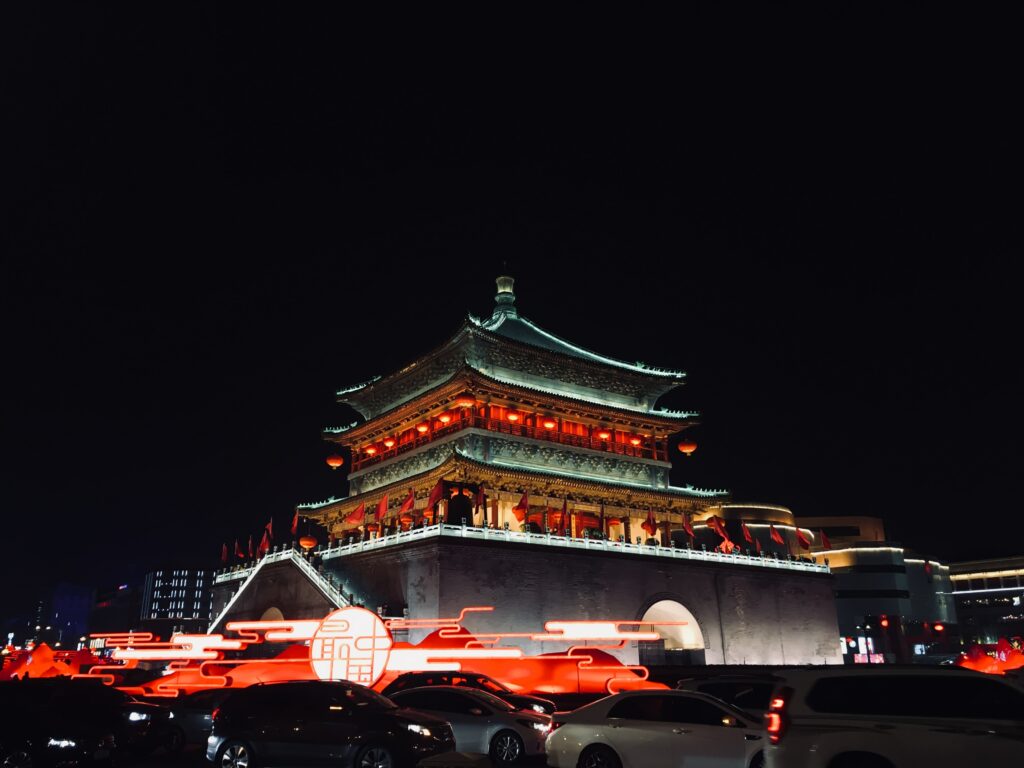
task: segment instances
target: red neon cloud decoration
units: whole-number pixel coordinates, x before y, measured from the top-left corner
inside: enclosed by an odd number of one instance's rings
[[[333,611],[321,620],[231,621],[224,628],[238,636],[176,634],[167,642],[160,642],[148,634],[130,633],[104,635],[116,663],[93,666],[88,673],[113,685],[140,662],[168,661],[167,674],[143,685],[122,688],[133,694],[168,696],[207,688],[242,687],[259,682],[309,679],[346,680],[380,688],[403,671],[458,671],[467,668],[495,677],[516,691],[602,693],[637,688],[665,687],[648,681],[646,667],[624,665],[608,651],[625,648],[628,641],[651,641],[660,637],[656,632],[637,629],[652,623],[633,620],[546,621],[543,632],[471,634],[462,623],[472,613],[494,611],[491,607],[465,607],[457,617],[433,619],[384,619],[364,608],[348,607]],[[226,653],[266,642],[293,642],[274,659],[224,658]],[[566,651],[530,656],[514,643],[518,639],[569,644]],[[394,641],[392,630],[435,629],[417,645]]]

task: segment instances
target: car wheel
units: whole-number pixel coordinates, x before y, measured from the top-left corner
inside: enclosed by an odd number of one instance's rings
[[[749,768],[764,768],[765,764],[765,758],[763,752],[758,752],[751,761]]]
[[[254,768],[255,762],[251,748],[243,742],[237,741],[231,741],[226,744],[221,752],[219,760],[219,768]]]
[[[16,749],[4,755],[2,763],[3,768],[32,768],[33,764],[33,760],[31,755],[27,750],[21,749]]]
[[[577,768],[622,768],[622,763],[618,756],[611,748],[601,745],[595,745],[585,749],[581,755],[577,763]]]
[[[512,731],[506,730],[500,732],[492,739],[489,752],[490,759],[498,765],[510,765],[521,759],[525,751],[524,745],[520,736]]]
[[[359,753],[354,764],[356,768],[395,768],[396,763],[390,751],[386,748],[381,746],[372,745],[363,748]]]
[[[168,732],[165,744],[165,749],[168,754],[175,755],[181,752],[185,745],[185,735],[182,729],[177,727],[172,727]]]

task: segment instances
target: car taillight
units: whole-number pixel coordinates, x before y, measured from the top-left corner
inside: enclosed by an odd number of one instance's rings
[[[220,707],[217,707],[212,710],[211,717],[212,722],[216,722],[220,713]]]
[[[778,744],[786,732],[789,722],[787,711],[788,702],[793,692],[791,688],[785,687],[777,690],[770,699],[768,711],[764,715],[764,721],[770,744]]]

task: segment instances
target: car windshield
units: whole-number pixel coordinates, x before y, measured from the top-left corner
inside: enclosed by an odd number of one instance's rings
[[[368,688],[356,685],[350,688],[346,687],[344,694],[345,699],[351,702],[357,707],[368,709],[396,709],[397,705],[389,699]]]
[[[482,703],[498,711],[506,711],[504,712],[516,711],[516,708],[505,701],[486,691],[477,689],[472,691],[471,695]]]
[[[474,678],[475,681],[480,690],[501,696],[502,693],[511,693],[510,689],[504,686],[491,678],[481,675]]]

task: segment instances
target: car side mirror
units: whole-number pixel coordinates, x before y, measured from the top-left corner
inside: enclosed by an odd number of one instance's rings
[[[483,709],[477,707],[469,708],[469,714],[476,716],[481,716],[485,714]]]

